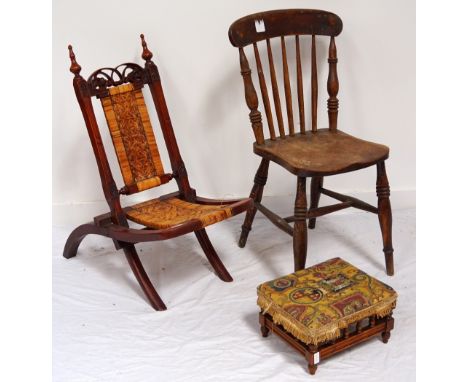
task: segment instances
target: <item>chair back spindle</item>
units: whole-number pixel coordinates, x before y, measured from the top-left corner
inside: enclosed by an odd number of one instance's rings
[[[256,94],[251,78],[250,69],[243,48],[249,45],[253,45],[259,84],[271,140],[276,140],[278,136],[283,139],[287,137],[285,131],[282,108],[271,40],[279,37],[281,49],[281,54],[285,108],[288,126],[288,137],[296,134],[294,123],[294,113],[290,74],[288,65],[287,42],[286,37],[290,36],[295,38],[295,46],[297,97],[297,106],[300,134],[306,134],[306,124],[304,108],[304,90],[303,69],[301,57],[301,36],[307,35],[311,36],[311,124],[311,132],[317,132],[318,126],[318,84],[316,36],[327,36],[331,38],[328,57],[329,69],[327,88],[329,96],[328,101],[329,129],[333,131],[337,129],[338,100],[336,96],[338,92],[337,59],[335,42],[334,37],[340,34],[342,29],[341,19],[336,15],[327,11],[295,9],[264,12],[247,16],[238,20],[232,24],[229,30],[229,37],[232,44],[239,49],[241,57],[241,72],[243,77],[247,104],[249,108],[252,122],[252,112],[255,112],[255,120],[262,120],[257,114],[258,100],[253,103],[252,94]],[[266,40],[266,50],[270,75],[271,92],[275,109],[278,135],[276,134],[273,119],[268,87],[262,65],[262,61],[257,42]],[[263,137],[263,132],[258,131],[263,126],[257,123],[254,129],[257,144],[261,144],[258,137]]]
[[[290,82],[289,71],[287,59],[287,52],[286,47],[285,40],[284,36],[281,36],[282,63],[283,65],[283,78],[284,88],[285,92],[286,106],[288,121],[289,135],[292,136],[294,135],[294,121],[293,117],[292,104],[291,87]]]
[[[333,35],[330,40],[329,53],[328,64],[329,62],[329,73],[327,83],[327,89],[329,96],[327,103],[328,109],[329,124],[329,128],[332,132],[337,130],[337,119],[339,102],[336,96],[337,96],[339,88],[339,83],[337,73],[337,55],[335,41]]]
[[[258,44],[254,43],[254,52],[256,63],[257,70],[260,86],[264,107],[267,119],[270,136],[270,139],[276,140],[276,135],[274,127],[269,97],[266,83],[261,60],[257,45]]]
[[[240,59],[241,73],[244,81],[245,97],[247,105],[250,110],[249,117],[250,115],[250,120],[255,137],[258,144],[264,144],[263,126],[262,121],[261,114],[258,110],[258,99],[256,91],[252,81],[251,74],[251,70],[247,59],[244,52],[243,48],[239,48],[240,55]]]
[[[296,49],[296,64],[297,80],[297,84],[298,104],[299,110],[300,130],[301,134],[305,134],[305,122],[304,107],[303,88],[302,71],[302,67],[300,53],[300,46],[299,35],[295,35]]]
[[[315,132],[317,131],[317,118],[318,96],[318,84],[317,71],[316,48],[316,40],[315,35],[312,35],[311,50],[311,87],[312,109],[312,131]]]
[[[271,46],[270,39],[266,40],[267,44],[268,58],[270,74],[273,95],[278,126],[279,133],[281,138],[285,138],[285,134],[281,104],[278,87],[274,62]]]

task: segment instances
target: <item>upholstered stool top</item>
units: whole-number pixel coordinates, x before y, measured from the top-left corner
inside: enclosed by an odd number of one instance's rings
[[[272,316],[274,322],[281,325],[294,336],[305,343],[315,345],[340,337],[341,330],[358,321],[372,316],[383,317],[391,313],[396,304],[397,294],[393,289],[350,264],[340,258],[335,258],[291,274],[259,285],[257,289],[258,303],[263,313],[267,313]]]

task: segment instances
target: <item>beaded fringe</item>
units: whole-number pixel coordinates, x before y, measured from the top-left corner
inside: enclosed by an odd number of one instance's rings
[[[273,319],[274,323],[282,325],[284,329],[306,344],[311,344],[315,345],[341,337],[341,329],[347,328],[351,324],[374,315],[380,318],[389,315],[395,307],[397,296],[396,294],[369,307],[341,318],[316,330],[311,329],[307,327],[285,311],[271,300],[267,298],[259,291],[257,303],[260,307],[263,314],[268,313]]]

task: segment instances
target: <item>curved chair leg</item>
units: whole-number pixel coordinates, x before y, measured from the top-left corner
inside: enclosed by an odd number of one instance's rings
[[[222,280],[226,282],[230,282],[234,280],[233,279],[227,270],[213,247],[205,229],[202,229],[194,232],[208,260],[218,276]]]
[[[265,185],[267,181],[269,164],[269,160],[263,158],[257,171],[254,180],[254,185],[251,191],[250,196],[254,201],[254,203],[260,203],[262,199],[263,191]],[[245,247],[245,246],[257,209],[254,205],[249,209],[247,210],[244,222],[242,226],[242,230],[240,238],[238,244],[241,248]]]
[[[310,209],[313,209],[318,207],[318,205],[321,193],[320,190],[323,185],[323,177],[313,177],[311,181],[311,202]],[[310,229],[314,229],[316,225],[316,218],[311,218],[309,219],[308,228]]]
[[[68,259],[76,256],[78,248],[84,238],[89,234],[97,234],[98,230],[96,226],[92,223],[88,223],[79,226],[74,230],[72,232],[69,236],[64,247],[63,256]]]
[[[302,219],[294,221],[293,239],[294,261],[294,267],[295,271],[301,270],[305,268],[307,252],[307,219],[306,221],[307,212],[306,177],[297,177],[297,189],[294,212],[294,217]]]
[[[121,244],[128,262],[140,286],[144,292],[148,299],[151,305],[155,310],[162,311],[167,309],[164,303],[156,291],[147,274],[143,267],[134,245],[126,244]]]
[[[378,216],[380,224],[384,246],[383,251],[385,255],[386,269],[388,275],[394,275],[393,251],[394,252],[392,245],[392,214],[389,196],[390,196],[390,189],[385,168],[385,163],[382,161],[377,164],[377,179],[376,188],[378,199]]]

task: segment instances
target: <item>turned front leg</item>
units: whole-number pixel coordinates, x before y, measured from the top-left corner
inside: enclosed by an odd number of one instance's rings
[[[311,201],[309,210],[311,210],[318,207],[321,191],[322,186],[323,188],[323,177],[313,177],[311,181],[311,195],[310,197]],[[309,223],[308,225],[309,229],[314,229],[316,225],[316,218],[311,218],[309,219]]]
[[[294,216],[299,220],[295,220],[293,235],[293,241],[294,259],[295,271],[301,270],[305,268],[307,249],[307,208],[306,185],[306,178],[302,177],[297,177],[297,190],[295,203]]]
[[[252,189],[250,194],[250,198],[256,203],[260,203],[262,199],[263,191],[265,185],[267,181],[269,164],[269,160],[263,158],[254,178],[254,185]],[[244,222],[241,228],[242,229],[240,238],[238,243],[239,247],[243,248],[245,246],[257,209],[254,204],[252,207],[247,210]]]
[[[390,196],[390,189],[385,167],[385,163],[382,161],[377,164],[377,179],[376,188],[378,200],[378,216],[381,229],[384,248],[383,251],[385,255],[386,269],[388,275],[394,275],[393,251],[394,252],[392,244],[392,214],[389,196]]]

